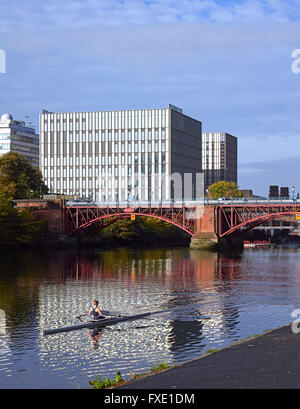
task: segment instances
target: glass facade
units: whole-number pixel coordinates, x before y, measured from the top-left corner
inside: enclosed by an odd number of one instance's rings
[[[237,138],[227,133],[202,133],[202,167],[204,175],[205,190],[212,184],[222,180],[237,182]]]
[[[61,193],[98,201],[139,200],[152,200],[157,194],[161,200],[168,197],[167,186],[162,189],[161,178],[154,175],[166,175],[169,169],[168,156],[165,152],[168,148],[168,136],[167,109],[150,110],[106,111],[99,112],[61,113],[43,112],[40,117],[41,144],[40,149],[40,167],[50,191],[54,193]]]
[[[14,120],[12,116],[8,114],[3,114],[0,119],[0,156],[7,153],[11,151],[21,154],[27,158],[32,165],[38,168],[39,166],[39,135],[35,133],[35,129],[31,126],[27,125],[23,122]]]
[[[201,167],[201,122],[185,116],[180,112],[176,111],[176,117],[172,123],[171,107],[160,109],[150,109],[64,113],[58,113],[43,111],[40,116],[40,167],[46,183],[52,193],[71,195],[81,199],[88,199],[101,202],[169,200],[171,196],[170,180],[171,172],[177,172],[174,163],[179,162],[177,152],[184,158],[184,152],[194,157],[195,166],[188,171],[197,172]],[[172,146],[175,147],[174,162],[172,165]],[[187,156],[187,163],[191,162]]]

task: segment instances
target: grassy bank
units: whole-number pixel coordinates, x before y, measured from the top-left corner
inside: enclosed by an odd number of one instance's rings
[[[165,370],[170,368],[174,366],[167,365],[164,361],[163,363],[159,363],[153,366],[149,371],[145,373],[135,374],[130,374],[130,379],[128,380],[123,380],[120,372],[118,372],[113,380],[111,380],[108,378],[104,379],[104,380],[98,377],[88,383],[94,387],[94,389],[99,389],[114,388],[122,386],[129,383],[130,382],[148,376],[152,374],[158,373]]]

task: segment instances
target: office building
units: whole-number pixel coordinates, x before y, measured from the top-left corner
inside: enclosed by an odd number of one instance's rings
[[[40,116],[40,168],[51,193],[65,194],[103,202],[132,201],[167,200],[185,195],[191,199],[196,197],[196,174],[201,172],[201,142],[202,126],[201,122],[183,114],[180,108],[170,105],[168,108],[85,112],[56,113],[43,110]],[[176,183],[174,188],[173,174],[187,181],[180,189]]]
[[[26,123],[22,121],[17,121],[13,119],[12,115],[8,114],[2,114],[0,121],[0,156],[1,156],[9,152],[16,152],[24,156],[28,159],[32,166],[39,167],[39,135],[35,131],[34,127],[30,123]]]
[[[236,137],[224,132],[202,132],[202,169],[204,173],[204,180],[205,190],[212,184],[221,181],[221,180],[230,181],[237,183],[237,139]]]

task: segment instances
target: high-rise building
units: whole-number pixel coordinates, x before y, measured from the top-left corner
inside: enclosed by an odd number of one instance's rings
[[[221,181],[221,180],[230,181],[237,183],[237,139],[236,137],[224,132],[206,132],[202,134],[202,169],[204,173],[204,180],[205,190],[212,184]]]
[[[105,202],[112,202],[128,200],[144,201],[186,197],[192,199],[197,196],[196,186],[197,176],[201,171],[201,142],[202,126],[201,122],[183,114],[180,108],[170,105],[168,108],[85,112],[56,113],[43,110],[40,116],[40,166],[45,182],[53,193],[70,195]],[[179,183],[174,183],[179,177],[184,181],[179,189]]]
[[[39,167],[39,135],[37,135],[33,126],[22,121],[17,121],[13,119],[12,115],[8,114],[2,114],[0,121],[0,156],[11,151],[16,152],[23,155],[28,159],[32,166]]]

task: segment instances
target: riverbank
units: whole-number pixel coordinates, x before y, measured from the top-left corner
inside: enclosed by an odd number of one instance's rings
[[[263,333],[219,350],[212,351],[200,357],[188,361],[178,366],[170,368],[159,373],[150,375],[130,382],[117,389],[295,389],[300,387],[300,351],[299,347],[300,335],[293,334],[290,324]]]

